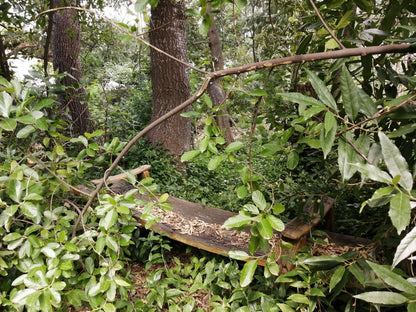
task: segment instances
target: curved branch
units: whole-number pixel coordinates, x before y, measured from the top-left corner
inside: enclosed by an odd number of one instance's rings
[[[134,144],[149,131],[161,123],[184,109],[193,103],[204,94],[208,87],[210,82],[214,79],[225,76],[243,73],[290,64],[308,62],[320,60],[344,58],[354,56],[388,53],[403,52],[412,52],[416,50],[415,45],[405,44],[398,44],[393,45],[363,48],[355,48],[326,52],[292,56],[259,62],[233,68],[218,71],[207,74],[205,79],[200,89],[192,97],[150,124],[140,132],[126,145],[110,167],[106,171],[102,180],[97,186],[93,193],[91,193],[88,201],[84,207],[73,229],[73,238],[76,234],[77,228],[81,221],[82,217],[90,206],[107,179],[123,157]]]

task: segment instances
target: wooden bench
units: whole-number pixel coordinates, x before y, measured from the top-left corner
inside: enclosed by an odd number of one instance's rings
[[[199,204],[170,196],[168,201],[172,207],[171,211],[166,212],[154,209],[153,213],[157,215],[161,218],[161,222],[153,224],[150,229],[166,235],[170,238],[190,246],[211,252],[216,254],[227,255],[233,249],[243,250],[248,253],[248,243],[250,236],[249,229],[239,232],[235,230],[225,230],[222,226],[225,221],[236,214],[232,212]],[[276,233],[274,240],[274,244],[280,244],[282,238],[293,244],[293,249],[284,251],[282,254],[288,255],[297,253],[298,249],[306,244],[306,239],[307,235],[321,220],[320,214],[313,211],[311,206],[307,214],[310,214],[309,218],[304,219],[300,217],[295,218],[285,225],[285,230],[281,233]],[[109,177],[106,182],[108,184],[114,184],[110,187],[117,193],[123,193],[133,186],[123,180],[127,178],[127,173],[123,173]],[[323,216],[327,215],[331,210],[334,203],[334,199],[323,196]],[[145,165],[128,171],[133,174],[142,174],[146,177],[149,176],[150,165]],[[138,208],[134,215],[140,224],[145,226],[146,221],[141,218],[141,210]],[[291,264],[284,261],[280,260],[281,267],[283,267],[283,271],[287,271],[291,269]],[[147,197],[136,193],[137,198],[152,200]],[[98,185],[103,179],[98,179],[91,182]],[[265,259],[258,262],[261,266],[265,264]],[[259,252],[255,255],[261,256],[263,252]]]

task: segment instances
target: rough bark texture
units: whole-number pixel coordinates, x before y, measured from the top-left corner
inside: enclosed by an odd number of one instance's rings
[[[208,34],[208,38],[212,61],[214,66],[214,71],[221,70],[224,68],[224,64],[222,52],[222,46],[216,26],[215,22],[214,17],[211,12],[211,8],[210,4],[207,4],[207,10],[211,16],[212,24],[209,29]],[[230,127],[230,121],[228,113],[225,108],[217,112],[218,114],[215,119],[219,128],[224,131],[224,137],[228,144],[234,141],[232,133]],[[225,93],[224,91],[218,82],[218,80],[213,80],[210,84],[208,88],[208,92],[214,107],[224,104],[225,97]]]
[[[59,82],[66,87],[65,92],[59,95],[60,107],[61,111],[65,113],[68,109],[71,125],[71,131],[75,136],[91,130],[91,123],[88,105],[85,101],[85,92],[83,88],[79,87],[80,79],[82,75],[81,65],[78,56],[80,52],[80,28],[76,10],[57,10],[53,15],[53,35],[52,48],[54,69],[59,71],[59,73],[67,73],[67,75]],[[76,6],[76,0],[52,0],[53,7],[72,6]]]
[[[3,42],[2,37],[0,37],[0,76],[4,77],[5,78],[9,81],[11,80],[11,74],[9,66],[7,62],[7,57],[5,51],[4,43]]]
[[[190,97],[190,88],[189,75],[185,66],[153,50],[152,49],[151,54],[152,88],[153,94],[153,103],[152,122],[171,110],[186,100]],[[187,61],[186,31],[185,26],[186,21],[185,16],[185,6],[184,1],[161,0],[156,7],[151,10],[151,30],[149,34],[149,39],[151,44],[173,56],[183,61]],[[191,124],[189,118],[183,118],[179,114],[172,117],[149,132],[148,137],[153,143],[160,143],[174,154],[178,155],[185,151],[189,150],[191,139]]]

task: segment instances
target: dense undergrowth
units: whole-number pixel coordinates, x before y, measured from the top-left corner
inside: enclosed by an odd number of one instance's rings
[[[137,188],[119,196],[106,189],[102,190],[93,206],[86,206],[88,195],[76,186],[83,185],[91,188],[90,180],[101,176],[126,144],[115,136],[103,143],[101,130],[74,138],[65,136],[66,124],[54,115],[55,101],[34,96],[23,84],[2,80],[0,98],[1,127],[0,206],[0,305],[3,311],[66,311],[85,308],[94,311],[253,311],[370,311],[381,305],[406,306],[413,312],[415,293],[414,280],[406,265],[397,268],[397,264],[409,256],[408,250],[393,254],[404,235],[398,236],[395,227],[403,227],[406,221],[388,213],[401,195],[401,208],[414,194],[408,191],[410,180],[401,183],[400,176],[391,178],[384,170],[392,171],[388,158],[382,170],[357,163],[356,168],[344,163],[343,174],[349,173],[350,183],[360,182],[364,175],[377,182],[365,189],[360,185],[347,185],[339,171],[339,155],[353,159],[347,147],[338,142],[342,150],[335,154],[324,145],[333,145],[334,127],[333,113],[315,100],[297,95],[284,94],[289,100],[306,101],[330,116],[326,125],[304,117],[294,120],[294,128],[268,133],[260,130],[252,136],[252,154],[244,148],[249,143],[244,137],[226,146],[213,123],[205,121],[205,135],[196,149],[181,156],[187,164],[179,164],[169,155],[143,141],[133,148],[122,161],[119,171],[145,164],[152,165],[151,177],[140,181],[130,174],[127,179]],[[228,228],[251,226],[252,235],[248,246],[251,253],[261,248],[265,253],[266,267],[258,266],[258,258],[236,251],[229,255],[234,259],[192,251],[184,259],[171,251],[173,243],[158,234],[141,229],[130,210],[139,205],[144,206],[143,216],[149,226],[159,219],[152,214],[153,207],[170,210],[167,194],[238,213],[224,224]],[[315,256],[314,247],[327,242],[320,232],[312,236],[311,244],[285,260],[293,264],[293,270],[283,275],[275,261],[276,251],[268,245],[274,231],[283,229],[283,223],[302,213],[306,205],[315,204],[319,210],[324,195],[335,198],[336,227],[341,232],[372,238],[382,238],[381,252],[373,248],[327,256]],[[323,131],[321,139],[326,152],[323,156],[315,141],[304,144],[287,141],[295,131],[306,128],[314,135]],[[143,297],[134,297],[135,285],[131,267],[136,262],[143,263],[147,278],[141,287],[145,289]],[[398,159],[400,153],[382,132],[375,148],[382,148]],[[150,201],[139,200],[134,197],[135,192],[151,194]],[[310,74],[320,92],[326,94],[321,80]],[[370,220],[358,214],[363,202],[370,207],[364,211]],[[408,172],[403,161],[399,161],[401,174],[407,176]],[[396,262],[394,270],[382,263]],[[361,173],[352,178],[351,169]],[[286,241],[281,248],[291,248]],[[304,109],[301,114],[311,115]]]

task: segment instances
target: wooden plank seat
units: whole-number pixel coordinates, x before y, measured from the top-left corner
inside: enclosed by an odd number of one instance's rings
[[[165,234],[170,238],[190,246],[211,252],[217,254],[226,255],[233,249],[243,250],[248,253],[247,245],[250,238],[250,234],[249,229],[239,232],[235,230],[225,230],[222,226],[226,220],[237,214],[232,212],[199,204],[170,196],[168,200],[172,207],[172,211],[163,211],[157,207],[153,209],[152,213],[156,216],[160,217],[161,221],[152,225],[151,229],[161,233]],[[289,241],[294,245],[293,250],[284,251],[285,254],[291,254],[296,253],[299,248],[305,245],[307,235],[321,220],[319,213],[313,213],[311,208],[309,221],[299,217],[292,220],[286,224],[285,230],[281,233],[276,233],[274,238],[270,241],[273,246],[279,246],[282,238]],[[116,193],[123,193],[132,188],[133,186],[124,180],[128,175],[124,173],[107,178],[106,184],[113,183],[111,187]],[[322,197],[324,209],[323,215],[326,215],[332,208],[334,200],[328,197]],[[133,174],[145,174],[146,177],[150,168],[149,164],[129,171]],[[143,207],[137,207],[136,211],[134,215],[140,224],[145,225],[146,221],[141,218]],[[152,200],[147,197],[136,193],[137,198]],[[290,265],[280,263],[286,267],[285,271],[290,270]],[[100,179],[92,181],[95,185],[102,181]],[[265,259],[258,262],[261,266],[265,264]],[[256,255],[263,255],[259,251]]]

